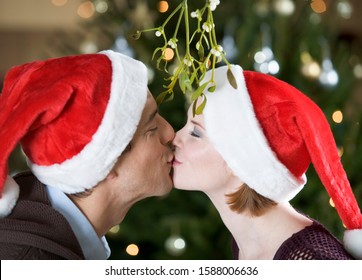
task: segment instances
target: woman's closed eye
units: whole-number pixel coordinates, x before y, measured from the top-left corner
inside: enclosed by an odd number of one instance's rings
[[[195,127],[194,128],[190,133],[191,136],[199,138],[203,135],[202,134],[200,130],[199,130]]]

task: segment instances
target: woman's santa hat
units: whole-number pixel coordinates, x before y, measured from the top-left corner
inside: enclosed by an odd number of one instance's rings
[[[334,203],[337,211],[347,229],[344,236],[344,244],[347,250],[357,258],[362,259],[362,215],[342,165],[340,159],[334,138],[328,123],[321,109],[306,96],[294,87],[271,76],[251,71],[244,71],[240,66],[232,65],[230,67],[237,83],[236,89],[231,86],[227,78],[228,66],[216,68],[214,76],[216,87],[216,91],[210,94],[206,88],[207,104],[203,112],[205,120],[206,131],[210,140],[236,175],[250,187],[263,196],[278,202],[289,201],[302,189],[306,182],[305,173],[312,162],[318,175]],[[211,80],[211,70],[204,77],[203,82]]]
[[[9,156],[19,142],[27,158],[29,167],[35,175],[42,183],[58,188],[66,193],[77,193],[93,187],[107,176],[118,158],[132,139],[141,117],[147,98],[147,70],[144,64],[127,56],[109,50],[95,54],[79,55],[33,62],[12,68],[6,76],[2,93],[0,99],[0,217],[7,216],[15,205],[19,194],[19,188],[15,182],[8,174],[7,161]]]

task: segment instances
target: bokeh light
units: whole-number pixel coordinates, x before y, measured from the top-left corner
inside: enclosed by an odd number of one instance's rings
[[[132,255],[130,256],[134,256],[138,255],[139,251],[139,247],[135,244],[131,244],[127,246],[126,250],[127,254]]]
[[[335,110],[337,111],[333,112],[332,117],[333,121],[336,123],[341,123],[343,120],[343,113],[339,110]]]
[[[94,15],[95,11],[95,7],[93,3],[90,1],[86,1],[82,3],[81,3],[78,8],[77,13],[79,16],[85,19],[89,19],[90,18]]]
[[[169,7],[169,5],[167,1],[159,1],[157,7],[157,8],[160,13],[164,13],[168,11]]]
[[[51,3],[56,6],[65,6],[63,5],[67,4],[68,0],[52,0]]]
[[[325,1],[321,0],[315,0],[311,2],[311,6],[312,10],[316,13],[322,13],[326,11],[327,9],[327,7]]]

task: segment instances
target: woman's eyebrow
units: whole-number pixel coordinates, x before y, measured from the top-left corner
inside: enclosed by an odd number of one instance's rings
[[[205,129],[201,124],[194,120],[189,121],[192,123],[193,123],[193,124],[198,126],[205,130]]]

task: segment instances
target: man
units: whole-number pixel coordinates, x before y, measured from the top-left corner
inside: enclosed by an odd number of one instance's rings
[[[174,129],[158,114],[156,102],[147,88],[147,69],[141,62],[112,51],[105,51],[96,54],[73,56],[34,62],[12,68],[7,74],[0,100],[0,259],[105,259],[109,257],[110,251],[104,236],[111,227],[120,223],[134,203],[147,197],[165,195],[171,190],[173,183],[170,175],[173,157],[169,144],[174,137]],[[7,162],[9,155],[19,141],[27,158],[31,172],[16,175],[14,179],[7,175]]]

